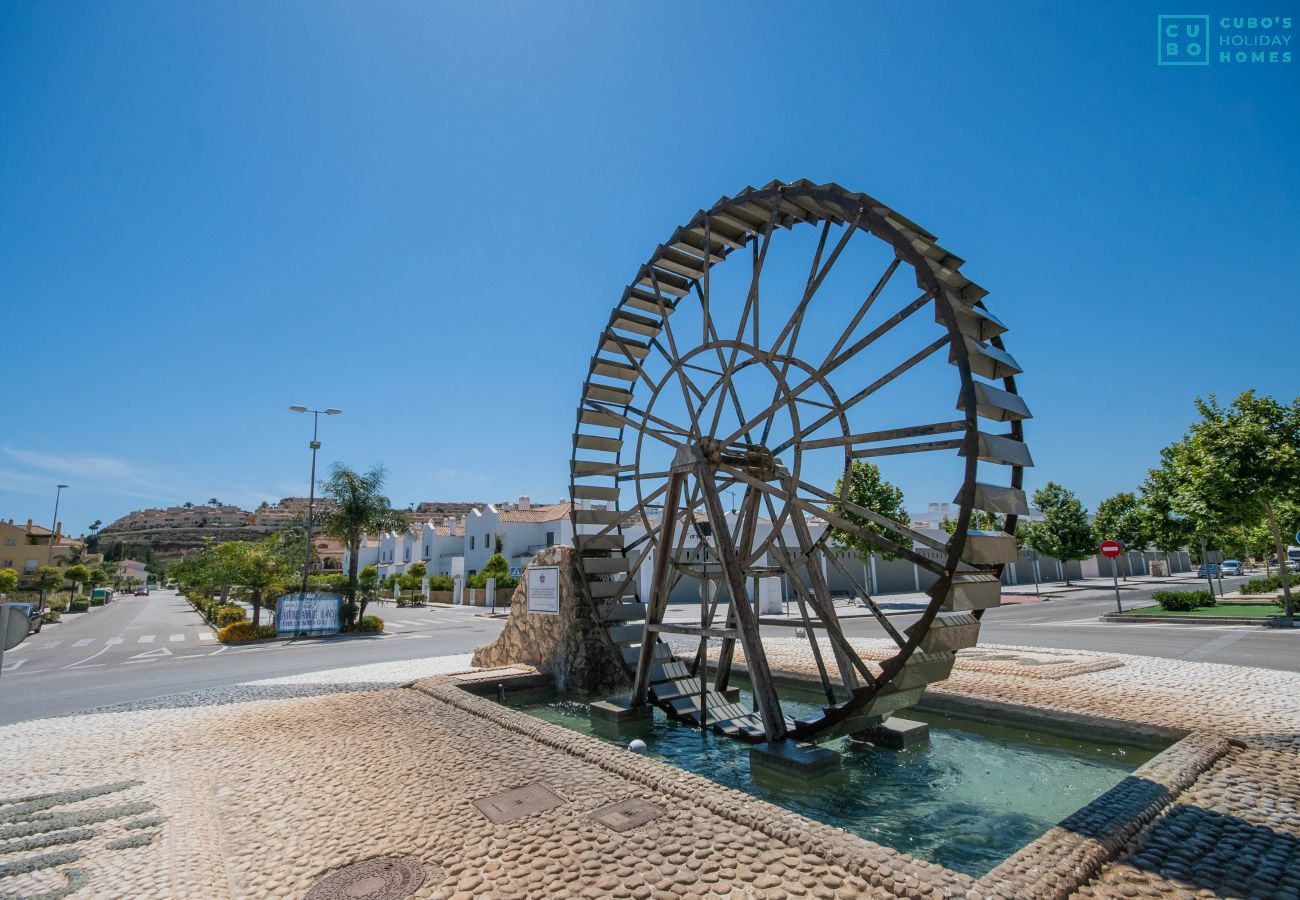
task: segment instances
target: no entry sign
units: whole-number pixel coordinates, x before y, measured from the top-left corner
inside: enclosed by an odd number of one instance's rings
[[[1100,546],[1100,553],[1106,557],[1113,559],[1119,556],[1122,550],[1121,546],[1117,541],[1111,540],[1106,540]]]

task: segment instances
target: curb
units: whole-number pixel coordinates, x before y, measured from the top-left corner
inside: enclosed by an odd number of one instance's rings
[[[1284,616],[1252,617],[1230,616],[1197,617],[1187,616],[1147,616],[1119,615],[1112,612],[1099,617],[1099,621],[1115,624],[1135,623],[1140,624],[1160,624],[1165,623],[1207,625],[1253,625],[1261,627],[1287,627],[1274,621]]]

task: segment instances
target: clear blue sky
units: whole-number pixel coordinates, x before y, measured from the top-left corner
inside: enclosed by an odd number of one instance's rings
[[[872,193],[934,232],[987,290],[1025,372],[1020,387],[1038,416],[1026,431],[1038,464],[1027,486],[1055,479],[1077,490],[1088,505],[1139,482],[1159,449],[1186,429],[1196,394],[1297,393],[1300,65],[1156,67],[1156,4],[786,3],[8,3],[0,11],[0,262],[7,398],[0,438],[0,515],[48,520],[56,481],[68,482],[61,516],[74,532],[139,507],[218,498],[246,505],[306,491],[310,423],[287,405],[340,406],[346,414],[324,421],[322,463],[386,464],[394,501],[564,497],[573,413],[596,337],[627,279],[677,223],[744,185],[806,177]],[[908,506],[949,499],[949,486],[908,485]],[[1250,16],[1265,8],[1214,3],[1190,11]]]

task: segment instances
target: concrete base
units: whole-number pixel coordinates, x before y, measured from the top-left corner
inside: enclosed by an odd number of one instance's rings
[[[895,750],[906,750],[927,743],[929,727],[926,723],[895,717],[890,717],[880,724],[870,729],[848,735],[852,741]]]
[[[792,740],[786,740],[775,743],[763,743],[752,746],[749,753],[751,770],[761,770],[800,780],[809,780],[838,771],[841,761],[839,753],[811,744],[799,743]]]
[[[653,707],[648,703],[639,707],[632,706],[629,698],[614,698],[608,701],[599,701],[589,704],[589,712],[591,720],[617,724],[626,722],[639,721],[651,718],[653,714]]]

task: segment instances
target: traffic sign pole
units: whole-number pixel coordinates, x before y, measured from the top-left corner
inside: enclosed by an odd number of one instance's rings
[[[1117,612],[1122,614],[1122,606],[1120,596],[1118,581],[1116,560],[1112,556],[1111,560],[1114,588],[1117,607]]]
[[[1106,540],[1099,546],[1100,553],[1110,559],[1112,567],[1112,572],[1117,609],[1117,613],[1122,614],[1122,606],[1119,589],[1116,558],[1122,550],[1121,546],[1117,541],[1111,540]]]

